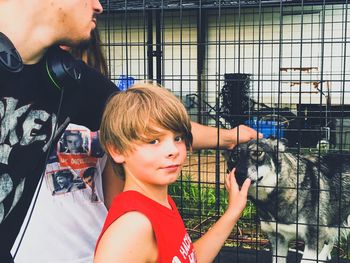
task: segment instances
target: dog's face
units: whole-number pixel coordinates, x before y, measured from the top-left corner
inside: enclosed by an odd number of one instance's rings
[[[252,140],[247,143],[238,146],[238,161],[235,165],[230,157],[233,155],[224,154],[230,170],[236,165],[236,178],[240,187],[247,178],[251,179],[251,186],[249,190],[249,196],[262,200],[266,199],[269,193],[273,191],[277,184],[278,176],[276,167],[278,166],[278,153],[285,151],[285,143],[283,140],[266,139]]]

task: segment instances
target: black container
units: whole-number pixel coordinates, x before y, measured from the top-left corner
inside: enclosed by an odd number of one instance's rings
[[[228,73],[224,75],[224,79],[225,83],[221,90],[222,100],[222,105],[221,109],[222,113],[222,117],[229,123],[231,127],[235,127],[241,124],[244,124],[245,121],[249,119],[250,105],[250,100],[249,95],[251,76],[250,74],[232,73]]]

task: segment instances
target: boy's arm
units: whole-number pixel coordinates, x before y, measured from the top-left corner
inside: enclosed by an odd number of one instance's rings
[[[109,210],[111,204],[115,196],[123,191],[125,181],[121,179],[121,177],[116,174],[112,166],[110,158],[107,158],[106,164],[102,175],[102,180],[104,199],[104,203],[108,210]]]
[[[225,184],[226,188],[229,193],[229,202],[228,207],[226,211],[221,217],[212,227],[210,230],[194,243],[197,260],[199,263],[208,262],[213,262],[215,258],[237,222],[242,212],[245,207],[247,199],[247,195],[250,184],[250,180],[246,179],[240,191],[235,179],[234,170],[233,170],[225,177]]]
[[[237,144],[246,142],[252,139],[256,139],[257,137],[262,138],[262,134],[253,129],[249,127],[244,125],[240,125],[232,129],[225,129],[214,127],[202,125],[195,122],[191,122],[193,138],[193,148],[196,149],[215,148],[219,144],[220,148],[225,149],[233,149]]]
[[[94,259],[94,263],[140,262],[156,262],[158,255],[156,240],[155,239],[152,226],[149,220],[143,214],[136,212],[129,212],[120,217],[107,228],[100,240],[96,249]]]

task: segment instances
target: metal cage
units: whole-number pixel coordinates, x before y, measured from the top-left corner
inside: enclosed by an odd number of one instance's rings
[[[281,0],[277,1],[251,0],[163,0],[159,1],[145,0],[108,0],[102,1],[104,12],[98,23],[112,79],[123,90],[125,83],[146,79],[154,80],[169,89],[182,100],[194,121],[220,128],[230,128],[243,124],[253,127],[263,133],[265,137],[274,137],[278,140],[287,139],[288,149],[299,158],[306,154],[315,154],[319,156],[335,152],[345,157],[350,152],[350,63],[348,50],[350,29],[348,1]],[[196,239],[202,235],[223,211],[227,203],[227,197],[222,184],[228,167],[221,151],[218,147],[212,150],[203,150],[190,153],[180,179],[170,189],[176,201],[192,239]],[[239,222],[217,258],[217,262],[271,262],[270,241],[260,227],[261,221],[254,205],[249,202]],[[347,262],[350,256],[349,241],[343,238],[336,241],[332,254],[332,262]],[[297,262],[300,258],[304,243],[295,239],[289,245],[288,262]],[[343,230],[343,226],[339,226],[339,232]],[[342,176],[350,176],[344,172]]]

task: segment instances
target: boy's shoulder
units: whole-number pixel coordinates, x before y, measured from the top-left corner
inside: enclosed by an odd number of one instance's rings
[[[111,228],[115,223],[115,222],[119,222],[117,224],[121,225],[127,229],[130,227],[131,228],[135,231],[139,233],[145,232],[145,233],[149,231],[150,229],[152,232],[152,225],[150,221],[147,216],[146,217],[143,213],[136,211],[130,211],[125,213],[118,218],[116,220],[113,224],[112,222]]]
[[[134,211],[141,211],[147,207],[148,206],[147,202],[144,202],[145,196],[140,193],[136,191],[126,191],[117,195],[114,199],[109,210],[107,218],[107,222],[109,217],[116,218],[118,218],[126,213]]]
[[[123,262],[155,262],[157,258],[157,245],[154,238],[152,225],[148,218],[140,212],[135,211],[131,211],[122,215],[118,218],[106,229],[105,233],[101,238],[102,249],[103,253],[111,254],[115,254],[114,256],[126,261]]]
[[[104,247],[107,245],[102,245],[104,252],[116,253],[119,258],[128,259],[124,262],[155,262],[157,257],[157,245],[154,238],[152,222],[147,215],[143,211],[141,201],[136,197],[142,197],[140,193],[133,191],[129,192],[121,192],[114,200],[109,211],[97,245],[99,246],[100,241],[104,244],[109,244],[113,247]],[[146,243],[148,248],[149,249],[144,250]],[[123,248],[129,248],[127,251]],[[134,252],[138,250],[138,254]],[[125,253],[128,251],[132,253]]]
[[[144,215],[153,224],[161,223],[163,217],[179,217],[179,214],[176,205],[169,195],[168,200],[171,208],[166,207],[161,204],[137,191],[125,191],[116,196],[113,201],[109,210],[106,220],[105,225],[110,225],[115,220],[125,214],[129,212],[136,211]]]

